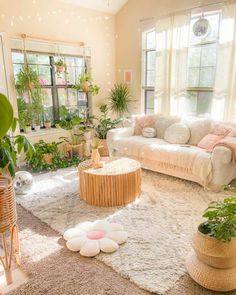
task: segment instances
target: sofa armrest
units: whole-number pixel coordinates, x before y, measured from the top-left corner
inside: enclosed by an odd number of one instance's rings
[[[229,164],[231,162],[232,158],[232,151],[228,148],[224,146],[217,146],[213,149],[212,156],[212,161],[213,165],[220,163],[221,165],[224,164]]]
[[[107,141],[110,142],[116,139],[116,138],[125,137],[129,137],[133,135],[134,131],[134,127],[126,127],[124,128],[118,128],[109,130],[107,136]]]

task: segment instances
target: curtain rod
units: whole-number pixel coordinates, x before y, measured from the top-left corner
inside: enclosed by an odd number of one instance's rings
[[[29,40],[36,41],[40,41],[44,43],[54,43],[58,44],[56,43],[72,44],[76,45],[80,47],[84,47],[85,45],[85,43],[80,41],[79,42],[71,41],[66,41],[60,40],[50,39],[43,37],[37,37],[25,34],[20,34],[19,37],[20,37],[24,40],[28,39]]]
[[[205,4],[200,4],[196,6],[194,6],[190,8],[182,10],[178,10],[174,12],[162,15],[155,17],[143,18],[138,21],[142,22],[154,20],[156,20],[170,16],[177,15],[177,14],[186,13],[192,11],[194,9],[199,9],[197,8],[212,6],[217,5],[221,5],[225,3],[227,3],[236,2],[235,0],[233,1],[229,1],[225,0],[227,1],[214,2],[210,3],[203,5]]]

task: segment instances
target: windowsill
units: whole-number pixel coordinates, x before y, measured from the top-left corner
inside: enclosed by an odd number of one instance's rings
[[[25,133],[21,133],[21,134],[26,136],[27,137],[38,137],[48,135],[53,135],[67,132],[66,130],[59,128],[52,128],[50,129],[42,129],[38,131],[34,131],[32,130],[31,132]]]

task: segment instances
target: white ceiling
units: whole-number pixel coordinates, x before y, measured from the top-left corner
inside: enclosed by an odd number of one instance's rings
[[[73,4],[91,9],[114,14],[117,13],[128,0],[60,0],[64,2]]]

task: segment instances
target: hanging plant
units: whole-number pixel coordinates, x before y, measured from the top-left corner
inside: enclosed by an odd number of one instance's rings
[[[79,82],[72,87],[78,91],[82,91],[86,93],[89,93],[94,96],[95,94],[96,96],[99,92],[100,88],[98,85],[95,85],[91,82],[93,82],[92,76],[87,73],[82,73],[79,78]]]
[[[16,88],[17,90],[20,95],[23,95],[23,93],[28,91],[33,92],[31,91],[35,88],[39,88],[40,87],[40,83],[38,75],[36,71],[31,68],[28,64],[24,64],[17,75],[16,80]]]
[[[59,60],[54,63],[56,68],[56,73],[59,75],[64,72],[66,73],[67,71],[67,66],[65,62],[64,63],[63,59],[60,58]]]

